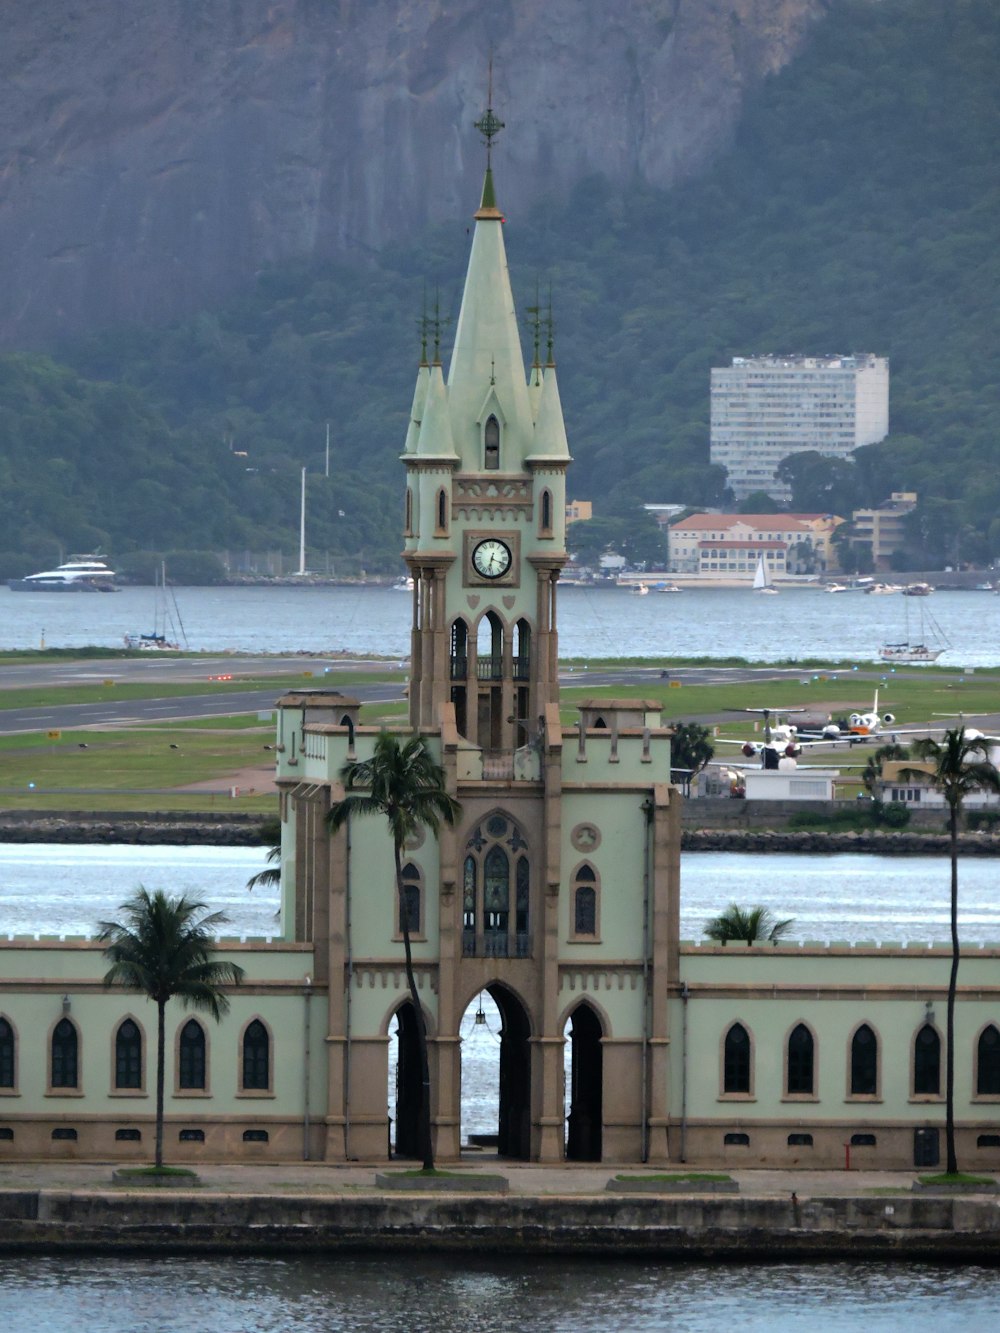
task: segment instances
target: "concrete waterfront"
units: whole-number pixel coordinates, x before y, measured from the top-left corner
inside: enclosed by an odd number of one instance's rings
[[[462,1165],[472,1176],[501,1174],[508,1182],[507,1195],[457,1192],[400,1193],[375,1187],[376,1164],[199,1165],[199,1187],[165,1190],[112,1186],[110,1164],[10,1163],[0,1165],[0,1253],[83,1249],[222,1252],[359,1251],[388,1247],[418,1251],[446,1251],[488,1246],[490,1251],[695,1259],[917,1258],[996,1264],[1000,1255],[1000,1210],[995,1196],[971,1188],[959,1196],[941,1197],[913,1193],[913,1172],[733,1170],[740,1194],[713,1197],[692,1181],[686,1194],[609,1194],[606,1183],[618,1173],[642,1174],[642,1167],[608,1165],[539,1167],[489,1158]]]

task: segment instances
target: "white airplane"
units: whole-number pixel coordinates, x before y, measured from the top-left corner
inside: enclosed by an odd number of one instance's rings
[[[796,761],[803,749],[857,744],[867,737],[876,737],[883,734],[883,728],[892,726],[896,719],[891,712],[879,713],[877,687],[871,711],[853,712],[845,719],[847,725],[830,720],[811,726],[800,726],[781,719],[807,713],[805,708],[753,708],[734,710],[763,716],[763,741],[719,739],[718,745],[739,745],[744,756],[749,759],[759,756],[763,769],[790,769],[796,767]]]

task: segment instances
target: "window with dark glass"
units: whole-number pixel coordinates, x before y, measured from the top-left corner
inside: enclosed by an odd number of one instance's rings
[[[140,1030],[133,1020],[125,1019],[118,1027],[115,1044],[115,1089],[139,1089],[142,1085],[142,1042]]]
[[[724,1145],[729,1146],[749,1146],[750,1142],[749,1134],[742,1132],[729,1132],[724,1135]]]
[[[749,1036],[742,1024],[736,1022],[729,1029],[726,1035],[724,1047],[724,1093],[750,1094],[750,1056],[751,1050]]]
[[[13,1028],[6,1019],[0,1017],[0,1087],[11,1088],[15,1087],[15,1041]]]
[[[940,1068],[941,1046],[939,1034],[931,1024],[925,1024],[917,1033],[914,1045],[914,1095],[940,1095]]]
[[[398,933],[403,934],[405,927],[411,935],[418,933],[420,929],[421,899],[420,870],[415,864],[409,863],[402,869],[402,889],[398,914]]]
[[[792,1133],[787,1136],[787,1146],[813,1146],[813,1136],[808,1133]]]
[[[1000,1031],[992,1024],[984,1029],[979,1038],[977,1068],[977,1095],[984,1096],[1000,1095]]]
[[[124,1141],[137,1142],[141,1141],[141,1131],[137,1128],[121,1128],[116,1130],[115,1137],[116,1141]]]
[[[463,951],[466,956],[507,957],[527,957],[530,949],[530,865],[526,843],[515,823],[502,813],[490,816],[474,828],[468,840],[463,867]]]
[[[492,415],[487,420],[484,431],[484,465],[486,470],[499,470],[500,427],[497,418]]]
[[[180,1089],[195,1090],[204,1090],[206,1086],[206,1042],[203,1027],[195,1020],[191,1018],[184,1026],[179,1037],[179,1061],[178,1084]]]
[[[437,528],[439,532],[446,532],[448,527],[447,518],[447,492],[442,488],[437,492]]]
[[[242,1086],[244,1090],[267,1090],[269,1086],[269,1039],[267,1030],[261,1021],[255,1019],[246,1028],[243,1040],[243,1079]]]
[[[63,1018],[56,1025],[53,1031],[51,1043],[51,1087],[56,1088],[78,1088],[78,1034],[74,1025],[68,1018]]]
[[[792,1032],[788,1040],[787,1063],[787,1094],[792,1095],[812,1095],[814,1090],[814,1044],[812,1035],[804,1024],[798,1024]]]
[[[851,1095],[875,1095],[877,1090],[877,1040],[873,1031],[867,1024],[863,1024],[856,1031],[852,1040],[851,1055]]]
[[[596,873],[590,865],[582,865],[577,871],[575,877],[574,904],[574,934],[584,936],[596,936],[597,897],[596,888]]]
[[[543,490],[541,498],[540,530],[543,536],[551,533],[552,525],[552,500],[551,493],[547,490]]]

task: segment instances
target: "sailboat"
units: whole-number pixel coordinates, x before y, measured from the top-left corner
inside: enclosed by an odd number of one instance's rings
[[[919,631],[916,641],[911,638],[909,600],[904,604],[906,608],[905,642],[883,644],[878,651],[880,659],[887,662],[899,664],[927,664],[935,662],[950,646],[944,636],[943,632],[929,611],[925,611],[923,601],[919,605]],[[932,633],[928,635],[924,622],[928,622]]]
[[[765,555],[760,552],[752,586],[754,592],[772,595],[776,595],[779,591],[771,584],[771,578]]]
[[[173,590],[168,588],[165,573],[165,562],[161,561],[155,584],[153,627],[151,633],[125,634],[124,639],[126,647],[148,651],[177,651],[188,647],[188,640],[180,616]]]

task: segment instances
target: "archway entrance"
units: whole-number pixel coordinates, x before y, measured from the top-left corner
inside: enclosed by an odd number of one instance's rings
[[[466,1145],[495,1149],[500,1157],[529,1160],[531,1147],[531,1078],[530,1025],[526,1011],[515,995],[501,984],[488,986],[471,1002],[463,1017],[460,1029],[462,1040],[462,1139]]]
[[[421,1074],[415,1010],[408,1000],[401,1005],[389,1026],[390,1044],[394,1035],[396,1040],[395,1061],[390,1047],[389,1074],[390,1078],[389,1101],[391,1126],[390,1139],[390,1150],[396,1157],[420,1159],[421,1155],[419,1144],[419,1122],[421,1102]]]
[[[566,1027],[570,1050],[570,1094],[566,1151],[567,1160],[600,1161],[602,1156],[603,1066],[601,1042],[602,1032],[600,1020],[590,1005],[583,1003],[574,1010]]]

